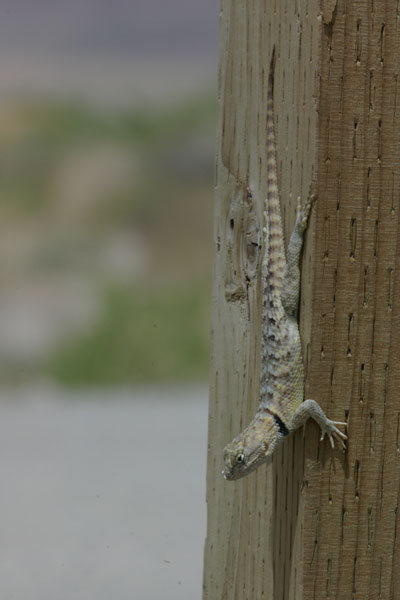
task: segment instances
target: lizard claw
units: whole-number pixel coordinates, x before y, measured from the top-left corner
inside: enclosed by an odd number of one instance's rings
[[[298,218],[300,219],[303,232],[307,227],[311,210],[313,205],[315,201],[315,195],[313,195],[307,199],[303,207],[301,209],[300,198],[299,196],[298,201]]]
[[[345,440],[347,440],[347,435],[338,429],[335,425],[342,425],[344,426],[348,424],[344,422],[331,421],[329,420],[326,425],[326,426],[321,428],[321,436],[320,441],[324,441],[325,435],[328,435],[331,446],[333,449],[335,446],[334,442],[336,438],[336,440],[341,443],[343,449],[346,449],[346,445]]]

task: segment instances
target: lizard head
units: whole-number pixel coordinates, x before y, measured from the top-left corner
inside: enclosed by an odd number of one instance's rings
[[[283,438],[276,421],[271,414],[265,413],[257,413],[254,419],[245,430],[232,440],[225,448],[223,453],[224,461],[224,468],[222,472],[226,480],[236,480],[248,474],[270,459],[275,449]]]

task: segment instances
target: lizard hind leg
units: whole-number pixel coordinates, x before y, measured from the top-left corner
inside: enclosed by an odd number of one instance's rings
[[[308,223],[310,213],[313,202],[311,197],[302,208],[298,210],[295,226],[290,239],[287,251],[287,258],[281,297],[283,307],[288,317],[297,318],[300,287],[300,275],[299,264],[300,256],[303,244],[303,235]]]

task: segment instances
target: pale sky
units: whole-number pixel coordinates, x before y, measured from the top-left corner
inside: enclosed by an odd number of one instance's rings
[[[0,51],[19,55],[25,52],[35,53],[125,53],[138,55],[171,52],[178,53],[187,53],[212,57],[217,51],[219,0],[33,0],[2,0],[0,8]]]

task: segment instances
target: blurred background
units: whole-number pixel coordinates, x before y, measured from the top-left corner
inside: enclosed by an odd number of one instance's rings
[[[0,597],[9,599],[84,598],[109,599],[200,598],[203,542],[205,533],[205,477],[210,288],[211,284],[213,171],[216,106],[218,4],[210,0],[129,1],[77,0],[5,0],[0,7],[0,141],[1,145],[0,210],[0,465],[4,488],[0,500],[3,522],[1,538]]]

